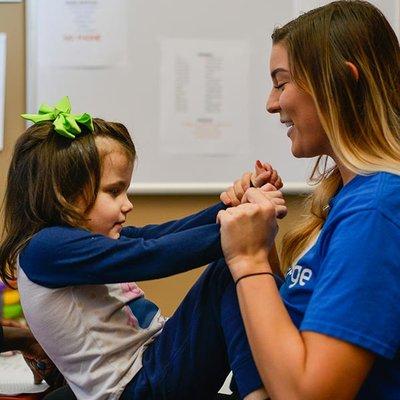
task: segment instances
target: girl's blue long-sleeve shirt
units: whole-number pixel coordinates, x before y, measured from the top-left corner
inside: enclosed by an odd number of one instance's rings
[[[215,221],[218,211],[225,207],[220,203],[195,214],[178,220],[158,225],[149,225],[141,228],[127,227],[122,229],[120,238],[116,240],[82,229],[63,226],[56,226],[45,228],[35,234],[20,254],[19,264],[29,279],[36,284],[50,288],[57,288],[74,285],[103,284],[147,280],[160,278],[183,272],[209,263],[223,256],[220,241],[220,227]]]
[[[62,226],[47,227],[34,235],[18,256],[18,285],[25,316],[34,335],[61,372],[78,398],[89,398],[94,400],[117,399],[142,366],[142,355],[144,350],[162,330],[165,320],[156,304],[145,298],[144,293],[134,282],[168,276],[201,266],[222,257],[219,225],[215,223],[217,213],[225,206],[218,204],[201,212],[179,220],[159,225],[151,225],[141,228],[129,227],[122,229],[120,239],[113,239],[81,229]]]

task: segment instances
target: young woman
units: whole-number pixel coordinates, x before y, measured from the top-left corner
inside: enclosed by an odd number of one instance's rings
[[[222,244],[227,263],[235,280],[241,310],[254,358],[264,384],[272,399],[398,399],[400,391],[400,360],[397,356],[400,345],[400,209],[400,52],[397,37],[381,12],[369,3],[360,1],[337,1],[311,11],[274,31],[270,67],[273,86],[267,105],[268,112],[279,114],[282,123],[289,127],[288,133],[294,157],[319,157],[319,162],[329,157],[335,165],[323,168],[319,184],[309,199],[304,222],[285,238],[282,249],[282,262],[287,277],[279,292],[272,276],[268,255],[277,229],[273,206],[262,192],[254,188],[247,190],[242,201],[250,203],[220,211]]]

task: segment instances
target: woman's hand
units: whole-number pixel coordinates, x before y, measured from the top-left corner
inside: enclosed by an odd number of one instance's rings
[[[251,188],[246,191],[246,200],[249,202],[235,207],[220,211],[217,216],[217,220],[221,225],[221,243],[225,258],[235,281],[240,277],[246,274],[270,270],[268,259],[269,250],[271,249],[278,229],[276,218],[276,206],[265,195],[260,189]]]
[[[283,194],[280,190],[277,190],[272,184],[268,183],[260,187],[259,191],[261,191],[265,199],[271,201],[275,208],[276,218],[280,219],[284,218],[287,214],[287,209]],[[248,191],[246,191],[242,198],[241,203],[243,204],[249,202],[248,195]],[[249,192],[252,193],[254,192]]]
[[[231,187],[230,187],[220,195],[220,199],[225,205],[232,206],[236,206],[240,204],[244,194],[248,188],[253,187],[257,188],[269,183],[273,186],[275,190],[283,187],[282,181],[277,172],[269,163],[261,163],[261,161],[257,160],[254,172],[247,172],[243,174],[241,178],[235,181]]]

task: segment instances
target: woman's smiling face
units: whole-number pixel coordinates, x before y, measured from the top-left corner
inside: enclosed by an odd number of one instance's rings
[[[285,124],[289,129],[287,133],[292,142],[291,152],[296,158],[313,157],[326,154],[332,156],[332,149],[320,122],[315,104],[313,99],[310,95],[299,88],[293,81],[291,77],[287,49],[280,43],[273,45],[270,58],[270,72],[273,83],[273,87],[269,96],[266,107],[268,112],[273,113],[279,113],[281,122]]]

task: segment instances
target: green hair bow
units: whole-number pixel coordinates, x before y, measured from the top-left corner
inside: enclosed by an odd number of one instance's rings
[[[46,104],[41,104],[39,108],[38,114],[21,114],[22,118],[29,120],[35,123],[39,123],[45,121],[53,121],[55,131],[61,135],[74,140],[77,135],[81,133],[81,129],[78,124],[86,126],[90,131],[94,130],[92,118],[87,112],[79,115],[75,115],[71,114],[71,105],[68,97],[65,96],[53,107]]]

